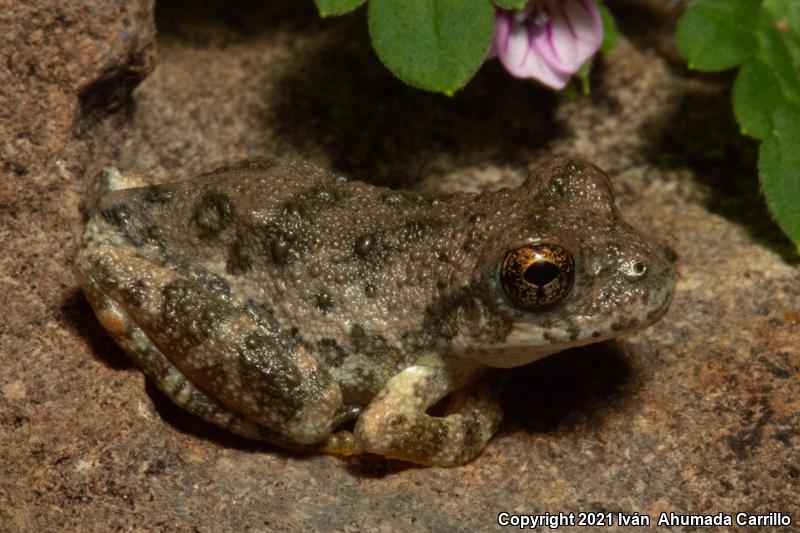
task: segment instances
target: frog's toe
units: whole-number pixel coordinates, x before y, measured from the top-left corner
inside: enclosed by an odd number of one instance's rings
[[[348,431],[338,431],[338,432],[330,434],[325,440],[320,452],[343,457],[348,457],[354,455],[357,451],[355,439],[352,432]]]

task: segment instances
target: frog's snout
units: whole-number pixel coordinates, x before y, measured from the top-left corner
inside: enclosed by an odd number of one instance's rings
[[[666,246],[659,245],[658,253],[653,253],[647,264],[647,277],[650,278],[647,283],[651,290],[652,295],[650,299],[647,320],[652,323],[660,319],[666,312],[674,294],[676,279],[675,263],[677,256],[673,250]]]
[[[648,273],[649,267],[647,259],[642,256],[634,256],[623,261],[620,265],[619,269],[621,274],[630,280],[637,280],[645,277]]]
[[[636,243],[631,243],[624,254],[617,258],[616,265],[616,271],[620,281],[627,285],[629,293],[633,298],[629,303],[638,302],[634,305],[638,310],[638,321],[643,325],[650,324],[660,319],[666,312],[672,299],[676,281],[675,262],[676,254],[670,248],[654,241],[640,241]]]
[[[652,249],[648,249],[632,253],[619,262],[619,272],[627,279],[633,281],[653,277],[666,280],[670,278],[674,277],[674,265],[677,256],[673,250],[666,246],[658,245]]]

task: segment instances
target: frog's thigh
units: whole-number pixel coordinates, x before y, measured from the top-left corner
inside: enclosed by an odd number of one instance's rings
[[[97,315],[106,327],[113,324],[113,329],[108,329],[116,343],[126,351],[143,371],[175,404],[202,419],[246,437],[276,444],[286,447],[292,447],[292,442],[286,437],[268,428],[252,422],[230,410],[197,387],[178,371],[144,333],[113,300],[106,300],[103,304],[97,307]]]
[[[314,443],[324,438],[332,429],[342,402],[339,386],[313,356],[276,330],[267,330],[231,303],[225,301],[203,286],[179,276],[171,270],[157,267],[128,250],[110,247],[80,261],[91,266],[89,287],[83,287],[107,330],[112,331],[129,317],[165,361],[153,355],[147,344],[124,339],[125,327],[116,335],[118,341],[148,372],[159,387],[174,401],[200,416],[238,432],[251,436],[241,423],[244,418],[256,426],[264,426],[302,444]],[[204,399],[209,396],[237,415],[227,420]]]
[[[423,464],[450,466],[467,462],[480,453],[496,430],[503,416],[494,390],[485,380],[469,383],[483,371],[476,369],[454,369],[446,367],[412,366],[392,378],[361,415],[355,427],[356,446],[361,450]],[[444,417],[427,415],[426,410],[452,391],[456,391]]]

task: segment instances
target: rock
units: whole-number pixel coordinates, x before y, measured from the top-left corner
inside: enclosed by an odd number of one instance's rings
[[[677,15],[648,0],[628,3],[620,12],[625,35],[616,51],[597,65],[591,95],[570,101],[507,75],[489,62],[468,87],[451,98],[414,91],[390,77],[369,49],[363,13],[319,22],[311,2],[192,3],[164,0],[157,9],[159,65],[153,72],[155,25],[151,2],[18,2],[0,12],[0,143],[0,243],[3,249],[0,306],[0,524],[13,531],[101,529],[291,530],[491,529],[502,511],[521,513],[598,511],[658,513],[794,512],[800,487],[800,317],[800,271],[791,247],[770,220],[758,196],[753,145],[739,137],[731,117],[725,78],[688,74],[667,48]],[[103,332],[77,287],[70,269],[82,227],[79,205],[83,177],[108,164],[175,179],[269,152],[299,156],[368,181],[440,190],[494,188],[517,183],[544,158],[569,152],[594,161],[611,173],[626,218],[669,243],[676,252],[680,283],[671,310],[657,326],[621,341],[562,353],[516,371],[505,399],[509,419],[481,457],[460,469],[417,468],[365,458],[347,462],[328,456],[300,457],[234,437],[184,414],[151,387]]]
[[[45,160],[64,159],[63,152],[70,149],[74,125],[81,113],[93,112],[96,108],[117,106],[129,96],[136,84],[153,70],[155,59],[155,30],[152,0],[138,0],[129,2],[97,2],[87,1],[66,3],[53,1],[15,3],[0,14],[3,31],[0,37],[0,49],[5,60],[0,75],[0,99],[4,116],[0,126],[1,150],[4,169],[20,176],[28,174]]]

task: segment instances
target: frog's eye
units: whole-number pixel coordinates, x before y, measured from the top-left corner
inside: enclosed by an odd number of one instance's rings
[[[565,299],[573,284],[575,271],[573,257],[562,247],[548,242],[524,246],[510,251],[506,256],[500,268],[500,281],[505,294],[514,306],[527,311],[538,309],[559,303]]]

